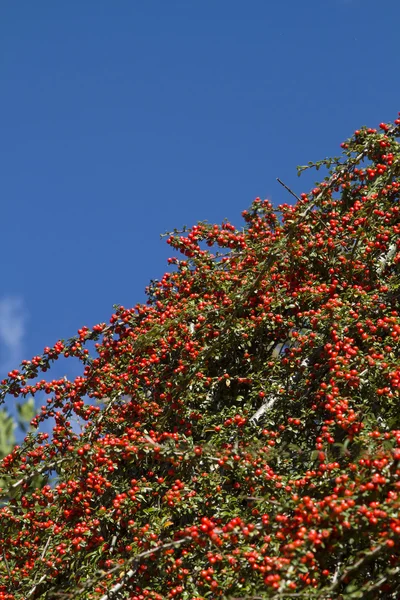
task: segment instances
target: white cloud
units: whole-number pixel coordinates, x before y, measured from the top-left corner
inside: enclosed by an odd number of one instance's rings
[[[0,298],[0,376],[3,377],[6,371],[17,368],[23,358],[23,341],[26,331],[25,324],[27,319],[27,315],[22,298],[10,296]]]

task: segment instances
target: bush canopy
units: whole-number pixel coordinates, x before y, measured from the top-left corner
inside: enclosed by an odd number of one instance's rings
[[[400,121],[381,124],[378,130],[363,128],[342,144],[342,156],[298,168],[322,168],[327,175],[311,192],[275,209],[269,201],[256,199],[244,214],[244,228],[204,223],[168,235],[167,243],[182,256],[169,259],[172,271],[148,286],[148,303],[131,308],[117,307],[109,323],[80,329],[75,339],[60,341],[12,372],[1,383],[0,400],[46,397],[24,441],[0,462],[1,495],[0,518],[0,600],[44,599],[137,600],[169,600],[301,598],[393,599],[400,598],[400,313],[400,181]],[[58,357],[80,359],[83,368],[76,380],[53,379],[48,374]]]

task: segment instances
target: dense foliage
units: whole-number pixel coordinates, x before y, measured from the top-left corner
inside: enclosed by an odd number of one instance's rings
[[[35,430],[0,463],[0,476],[6,483],[0,515],[0,599],[55,598],[185,600],[212,598],[400,598],[400,416],[400,276],[400,148],[400,118],[393,125],[381,124],[379,130],[362,128],[342,146],[343,156],[312,165],[328,169],[326,178],[308,194],[302,194],[295,205],[283,204],[275,211],[270,202],[257,199],[243,215],[246,224],[241,231],[226,222],[220,226],[201,223],[185,231],[171,234],[167,242],[184,257],[170,260],[174,270],[148,287],[148,304],[116,309],[109,323],[80,329],[75,339],[49,347],[2,381],[1,398],[46,395],[47,400],[32,423]],[[79,358],[83,373],[73,381],[48,377],[47,372],[58,356]],[[38,474],[46,479],[39,487],[32,482]],[[76,416],[83,424],[81,434],[73,423]]]

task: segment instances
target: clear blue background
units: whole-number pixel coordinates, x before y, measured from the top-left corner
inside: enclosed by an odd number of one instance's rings
[[[361,125],[378,126],[380,122],[396,118],[400,105],[398,0],[337,0],[275,1],[263,0],[114,0],[67,0],[3,0],[0,7],[1,141],[1,278],[0,299],[3,303],[1,370],[17,367],[20,360],[41,353],[45,346],[74,335],[79,327],[109,320],[114,302],[128,307],[145,300],[144,289],[151,278],[159,278],[168,268],[165,260],[172,252],[160,238],[160,233],[201,220],[220,223],[225,217],[241,227],[241,213],[257,195],[271,199],[275,205],[293,200],[275,181],[278,176],[299,193],[308,189],[317,177],[297,179],[296,165],[340,153],[339,144]]]

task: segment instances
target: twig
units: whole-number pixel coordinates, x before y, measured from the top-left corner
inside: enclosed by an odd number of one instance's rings
[[[340,571],[340,570],[342,563],[343,562],[339,561],[338,562],[333,578],[332,583],[334,585],[336,585],[337,582],[339,577]]]
[[[40,558],[43,560],[46,553],[52,536],[49,536],[43,550]]]
[[[299,197],[284,183],[278,178],[277,177],[277,181],[293,196],[300,202],[301,201]]]
[[[112,539],[109,551],[109,552],[111,555],[114,551],[117,540],[117,535],[114,535]]]
[[[300,202],[301,202],[300,198],[285,184],[278,178],[277,177],[277,181],[293,196]],[[321,220],[319,216],[315,213],[313,213],[313,215],[321,225],[329,231],[329,229],[328,225]],[[305,215],[307,211],[306,211],[303,216],[305,216]]]

